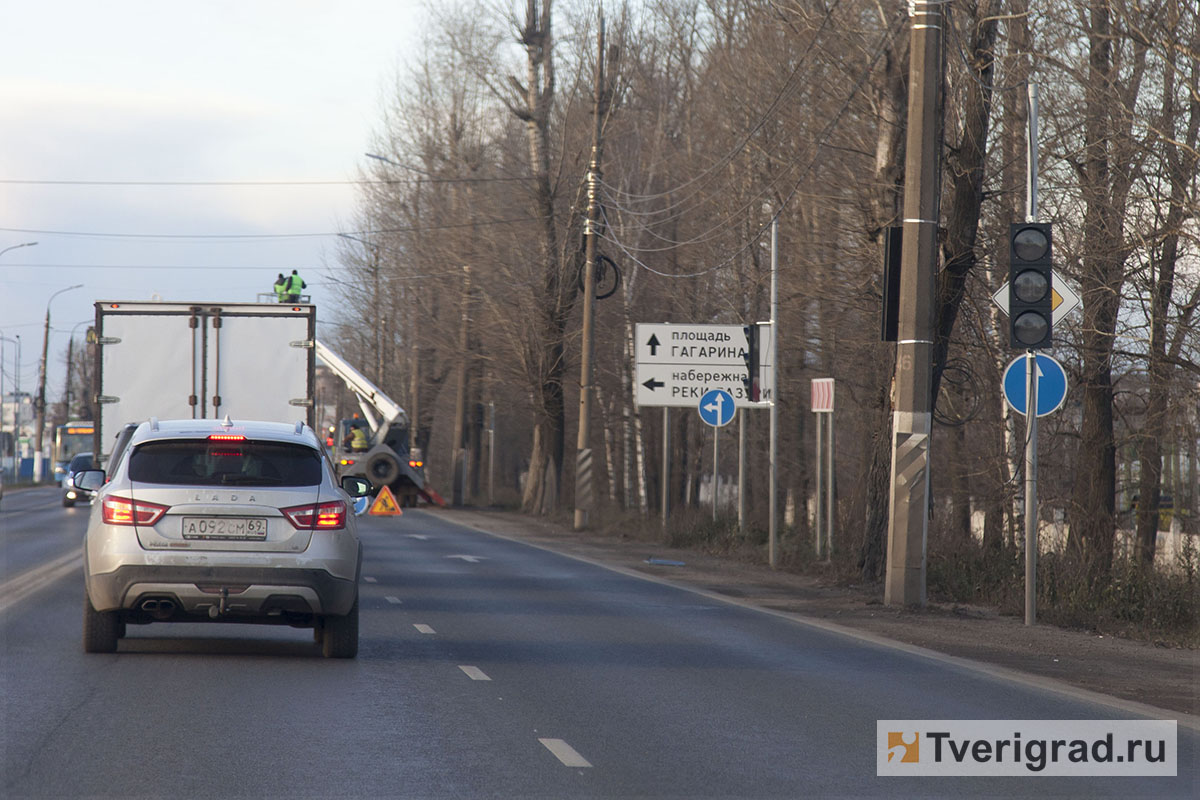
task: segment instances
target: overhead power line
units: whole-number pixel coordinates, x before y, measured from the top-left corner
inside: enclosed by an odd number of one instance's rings
[[[533,215],[506,219],[477,220],[436,225],[425,225],[365,230],[274,234],[224,234],[128,233],[72,231],[0,227],[0,232],[24,233],[51,236],[109,238],[187,240],[266,240],[335,237],[348,233],[364,236],[394,233],[405,233],[510,224],[538,221],[542,218]]]
[[[402,183],[468,183],[511,182],[529,180],[523,177],[438,178],[434,177],[418,178],[372,179],[265,180],[217,181],[160,181],[138,180],[59,180],[37,179],[0,179],[1,185],[81,186],[116,186],[173,187],[239,187],[294,186],[357,185],[388,185]]]

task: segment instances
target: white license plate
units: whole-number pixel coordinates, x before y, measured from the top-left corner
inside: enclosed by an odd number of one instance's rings
[[[267,530],[267,518],[231,517],[184,517],[182,521],[182,531],[184,539],[251,540],[261,540],[266,538]]]

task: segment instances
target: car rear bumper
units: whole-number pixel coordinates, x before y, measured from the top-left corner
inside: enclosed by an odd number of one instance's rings
[[[203,566],[199,567],[126,565],[108,573],[87,575],[87,593],[96,611],[124,610],[155,615],[145,607],[147,600],[171,600],[173,615],[163,614],[161,619],[193,616],[241,621],[266,621],[269,616],[322,615],[346,615],[357,598],[357,569],[353,580],[339,578],[322,569]]]

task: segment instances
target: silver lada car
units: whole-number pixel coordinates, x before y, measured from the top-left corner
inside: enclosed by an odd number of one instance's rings
[[[75,478],[82,487],[97,490],[84,543],[86,595],[84,601],[83,641],[86,652],[114,652],[128,624],[207,621],[290,625],[311,628],[326,657],[354,658],[358,648],[358,586],[363,552],[356,532],[355,501],[370,492],[368,481],[346,476],[339,485],[328,457],[313,431],[304,424],[234,421],[226,420],[147,421],[132,434],[127,454],[109,475],[94,469]]]

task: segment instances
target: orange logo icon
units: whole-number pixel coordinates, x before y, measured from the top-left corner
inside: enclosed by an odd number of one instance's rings
[[[919,734],[914,731],[911,735],[911,741],[905,741],[905,734],[901,732],[888,732],[888,754],[887,759],[890,764],[895,755],[900,755],[899,763],[919,763]]]

